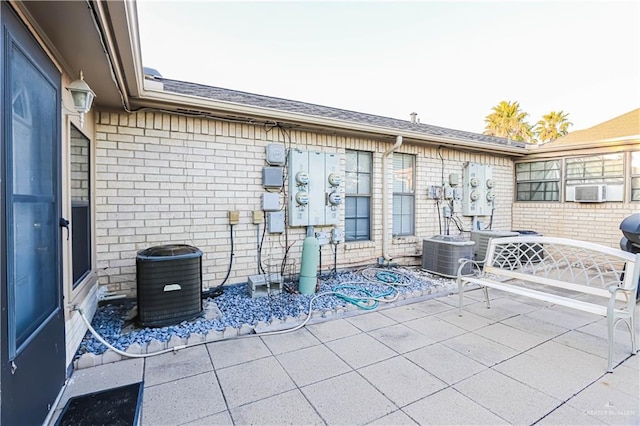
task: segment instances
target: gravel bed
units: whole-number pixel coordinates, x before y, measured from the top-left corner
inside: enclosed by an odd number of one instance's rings
[[[204,335],[212,330],[222,331],[230,327],[256,326],[259,322],[268,323],[275,319],[284,320],[290,317],[294,318],[308,314],[309,304],[314,295],[307,295],[287,293],[263,297],[251,298],[246,283],[225,287],[221,295],[203,300],[203,314],[198,318],[171,326],[154,328],[137,326],[131,317],[135,303],[110,304],[99,306],[91,324],[100,335],[118,349],[125,350],[134,343],[143,346],[154,340],[167,343],[174,335],[185,339],[194,334]],[[394,282],[397,293],[406,297],[426,290],[450,285],[451,281],[416,269],[408,268],[367,268],[360,271],[339,273],[320,277],[320,288],[316,294],[330,292],[337,286],[355,287],[341,290],[342,293],[355,297],[363,295],[363,289],[375,295],[380,295],[389,290],[389,286],[379,281]],[[314,299],[312,312],[334,311],[344,309],[349,302],[334,295],[327,295]],[[87,332],[76,354],[76,359],[86,353],[101,355],[108,348]]]

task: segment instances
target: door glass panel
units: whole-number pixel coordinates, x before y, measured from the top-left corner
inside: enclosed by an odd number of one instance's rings
[[[8,247],[14,248],[7,253],[10,278],[8,285],[9,315],[9,353],[12,358],[59,306],[59,292],[57,286],[57,232],[56,195],[57,181],[56,177],[57,153],[56,140],[57,93],[55,88],[14,44],[9,55],[10,60],[9,77],[12,98],[11,147],[9,155],[10,197],[12,208],[8,216]]]
[[[56,274],[55,257],[50,254],[55,248],[51,246],[53,239],[51,234],[54,229],[51,222],[51,205],[47,203],[35,203],[15,202],[14,207],[14,260],[15,312],[16,346],[19,348],[38,327],[53,311],[57,304],[56,300],[57,292],[54,286],[47,285]]]

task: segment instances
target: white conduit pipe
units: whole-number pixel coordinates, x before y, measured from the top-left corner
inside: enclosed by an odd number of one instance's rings
[[[389,237],[390,231],[388,230],[389,214],[388,188],[387,185],[388,178],[387,165],[387,160],[388,156],[400,147],[403,142],[403,136],[397,135],[395,144],[389,149],[383,153],[382,160],[382,189],[383,187],[382,196],[382,231],[383,235],[382,242],[382,257],[387,261],[393,260],[389,253]]]

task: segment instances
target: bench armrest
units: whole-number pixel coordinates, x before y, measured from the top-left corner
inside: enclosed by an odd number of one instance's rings
[[[485,262],[484,260],[480,261],[476,261],[471,259],[462,258],[458,260],[459,264],[460,264],[458,269],[457,274],[458,277],[462,276],[462,271],[465,266],[469,263],[471,263],[475,265],[481,272],[480,271],[480,276],[482,276],[482,266]]]

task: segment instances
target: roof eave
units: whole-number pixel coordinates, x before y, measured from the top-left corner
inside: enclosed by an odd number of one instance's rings
[[[145,89],[135,101],[135,105],[140,108],[149,107],[174,111],[181,109],[192,111],[200,111],[206,114],[220,114],[220,119],[226,116],[239,116],[246,117],[248,121],[252,119],[289,122],[303,127],[332,129],[336,131],[358,132],[387,137],[400,135],[414,143],[434,145],[441,144],[460,149],[487,152],[517,157],[524,156],[527,152],[525,148],[515,146],[491,144],[465,139],[459,139],[393,128],[317,116],[243,104],[169,92]]]
[[[533,145],[526,148],[527,152],[527,158],[544,158],[557,157],[559,154],[566,155],[618,151],[623,150],[629,147],[640,146],[640,135],[634,135],[630,136],[592,141],[574,142],[567,144],[557,144]]]

